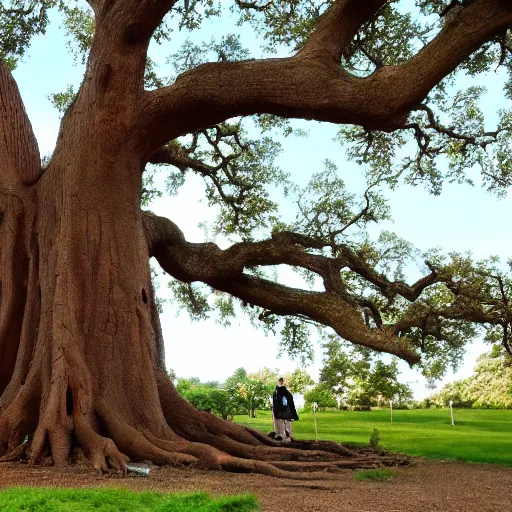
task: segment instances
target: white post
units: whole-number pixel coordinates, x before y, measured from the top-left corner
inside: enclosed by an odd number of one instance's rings
[[[389,401],[390,407],[390,421],[392,424],[393,420],[393,411],[392,402],[393,404],[392,400]]]
[[[451,399],[449,402],[450,407],[451,423],[452,427],[454,426],[454,422],[453,409],[453,402]]]
[[[317,408],[318,410],[318,404],[315,402],[312,403],[312,407],[314,418],[315,437],[315,441],[318,441],[317,427],[316,412]]]

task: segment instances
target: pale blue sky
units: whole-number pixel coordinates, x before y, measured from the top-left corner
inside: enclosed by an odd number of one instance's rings
[[[512,207],[510,199],[498,200],[481,189],[464,186],[446,184],[441,197],[434,197],[422,188],[401,187],[390,194],[394,223],[382,223],[378,228],[392,230],[423,251],[440,245],[446,251],[472,251],[476,259],[498,254],[505,260],[512,254],[512,245],[508,236]],[[278,367],[284,372],[293,370],[297,365],[286,357],[276,359],[278,339],[254,330],[247,319],[241,317],[239,324],[227,329],[220,326],[212,319],[199,323],[192,323],[184,312],[177,318],[172,306],[166,306],[162,318],[168,366],[173,368],[181,376],[198,376],[204,380],[223,380],[236,368],[242,366],[249,371],[255,371],[263,366]],[[79,86],[83,72],[83,66],[74,66],[73,58],[66,48],[64,33],[59,27],[58,15],[53,15],[54,21],[46,36],[35,37],[23,62],[14,73],[40,146],[41,156],[52,153],[58,131],[60,117],[47,98],[49,94],[63,91],[69,83]],[[337,163],[347,184],[356,192],[364,185],[361,168],[345,159],[343,148],[333,141],[338,128],[327,124],[298,122],[311,131],[308,139],[290,137],[282,141],[284,150],[279,162],[284,170],[290,172],[297,181],[304,183],[311,173],[322,169],[322,159],[328,157]],[[173,219],[185,233],[189,241],[201,241],[205,238],[197,223],[211,218],[212,214],[200,200],[204,197],[202,180],[194,177],[189,179],[176,198],[163,198],[156,201],[151,208],[157,213]],[[490,91],[483,100],[490,124],[495,118],[492,114],[500,104],[495,104],[495,98],[502,98],[501,86],[503,77],[498,74],[482,79]],[[448,375],[445,381],[469,375],[479,354],[486,349],[481,342],[476,342],[469,349],[465,361],[457,375]],[[417,398],[426,396],[425,382],[419,373],[403,365],[403,380],[411,382]],[[165,51],[158,48],[154,59],[166,69],[165,57],[177,49],[173,44],[174,49]],[[317,378],[322,353],[318,346],[316,361],[308,370]],[[207,25],[199,39],[209,40],[215,29]],[[159,294],[165,295],[167,285],[162,281]],[[183,41],[184,35],[176,33],[175,44]],[[255,44],[248,35],[242,34],[250,46]],[[287,271],[283,276],[288,281],[295,278]]]

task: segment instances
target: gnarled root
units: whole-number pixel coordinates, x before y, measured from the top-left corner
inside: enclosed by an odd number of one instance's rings
[[[197,411],[174,391],[167,403],[167,409],[172,405],[186,415],[174,423],[157,410],[152,414],[153,422],[145,421],[133,411],[129,414],[112,399],[107,401],[104,397],[83,397],[84,389],[76,389],[70,392],[67,384],[57,379],[45,387],[48,398],[43,400],[40,416],[23,416],[29,397],[34,395],[21,390],[0,419],[0,461],[17,460],[28,451],[30,462],[35,463],[50,455],[55,465],[68,464],[74,446],[80,447],[95,469],[103,472],[111,470],[125,473],[128,460],[141,461],[149,460],[158,465],[195,465],[201,468],[239,472],[254,472],[270,476],[301,479],[310,478],[305,472],[333,472],[345,469],[365,468],[404,463],[394,457],[379,457],[373,454],[356,454],[336,443],[301,441],[284,446],[242,426],[224,421],[210,414]],[[26,434],[31,434],[29,443],[23,443]],[[84,413],[81,400],[89,404]],[[71,393],[73,407],[66,401]],[[129,422],[130,418],[139,418],[136,423]],[[192,428],[185,429],[188,421]]]

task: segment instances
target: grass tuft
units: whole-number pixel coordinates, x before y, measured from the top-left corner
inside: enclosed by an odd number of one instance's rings
[[[95,490],[73,489],[62,489],[9,488],[0,491],[0,511],[5,512],[121,512],[254,512],[260,510],[257,500],[254,496],[233,496],[217,498],[211,498],[206,493],[182,494],[170,494],[154,492],[145,492],[137,493],[119,489],[103,489]]]
[[[391,470],[387,469],[369,469],[367,470],[356,470],[354,476],[355,479],[359,481],[379,481],[388,480],[398,475],[397,473]]]

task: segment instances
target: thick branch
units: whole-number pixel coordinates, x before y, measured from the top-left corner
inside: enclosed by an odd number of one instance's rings
[[[247,2],[240,0],[235,0],[235,2],[241,9],[245,9],[257,11],[262,12],[269,8],[273,3],[273,0],[271,0],[262,5],[260,5],[255,1],[251,2]]]
[[[440,320],[444,319],[470,322],[476,324],[483,325],[487,324],[492,325],[498,325],[500,322],[496,315],[485,311],[481,304],[477,304],[469,301],[456,301],[453,305],[436,309],[422,303],[412,305],[406,313],[395,325],[395,333],[403,335],[408,333],[413,328],[418,328],[422,330],[423,335],[429,335],[433,336],[437,339],[442,339],[442,332],[440,332]]]
[[[32,185],[38,180],[40,173],[40,160],[38,146],[22,101],[17,85],[10,72],[0,58],[0,190],[12,190],[19,184]]]
[[[347,245],[337,245],[339,268],[346,267],[362,277],[376,287],[382,295],[389,299],[396,295],[400,295],[409,301],[415,301],[421,294],[423,290],[434,283],[442,281],[442,279],[432,267],[431,273],[419,279],[416,283],[409,285],[402,281],[391,281],[384,275],[378,272],[360,255]],[[284,231],[273,235],[273,238],[281,244],[295,244],[306,248],[321,249],[330,245],[330,242],[292,232]]]
[[[345,48],[349,44],[363,24],[367,22],[378,12],[380,8],[386,4],[386,0],[339,0],[320,18],[318,26],[306,46],[300,53],[302,56],[313,56],[317,58],[329,58],[338,65]]]
[[[143,139],[148,155],[169,140],[232,117],[260,113],[271,113],[279,116],[312,119],[337,123],[356,124],[375,129],[392,130],[404,127],[409,112],[423,101],[432,88],[480,46],[512,25],[512,7],[504,0],[476,0],[461,10],[455,18],[445,24],[438,36],[409,61],[399,66],[384,66],[367,78],[357,78],[345,72],[334,61],[311,58],[306,49],[293,58],[205,64],[180,76],[172,86],[146,93],[146,104],[142,115]],[[312,49],[329,39],[315,34],[310,43]],[[335,46],[342,40],[340,35]]]
[[[166,14],[167,14],[178,0],[87,0],[94,11],[96,16],[96,29],[95,39],[99,36],[104,43],[107,38],[113,47],[127,51],[131,51],[142,45],[147,48],[152,34],[161,23]]]
[[[132,0],[130,3],[132,4],[131,8],[138,19],[135,23],[139,23],[143,29],[145,36],[151,36],[156,28],[159,26],[165,16],[177,2],[179,0]]]
[[[392,335],[393,330],[389,326],[370,330],[365,324],[357,303],[345,292],[340,276],[340,268],[337,262],[321,256],[309,254],[293,244],[285,244],[280,240],[270,240],[258,243],[240,243],[224,251],[212,243],[200,244],[188,243],[175,223],[145,212],[144,223],[151,255],[157,259],[164,270],[174,277],[184,282],[201,281],[218,290],[226,292],[246,302],[259,306],[279,315],[300,315],[332,328],[345,339],[376,350],[394,354],[414,364],[420,358],[405,338],[400,339]],[[326,285],[326,292],[315,292],[291,288],[263,279],[244,274],[244,268],[257,265],[275,265],[285,263],[306,268],[322,276]]]
[[[153,152],[149,158],[148,163],[157,164],[164,164],[171,165],[177,168],[182,172],[189,168],[193,169],[203,175],[209,175],[216,172],[217,168],[212,166],[210,166],[199,160],[190,157],[183,149],[178,146],[174,146],[166,145]]]

